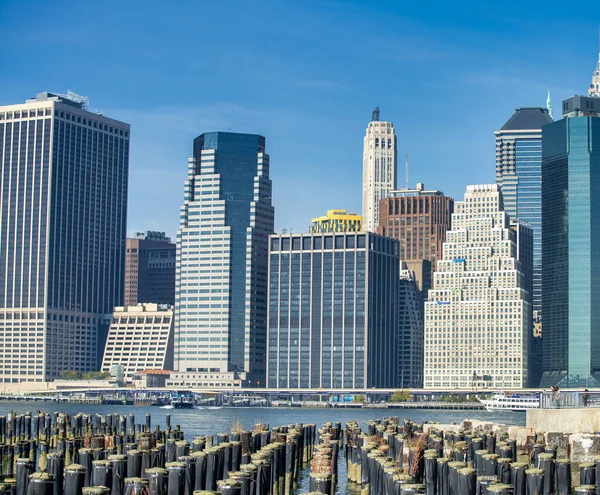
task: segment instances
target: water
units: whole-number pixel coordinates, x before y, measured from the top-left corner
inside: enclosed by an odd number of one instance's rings
[[[457,423],[467,418],[490,421],[517,426],[525,426],[525,412],[499,411],[492,412],[482,411],[453,411],[385,409],[381,410],[358,409],[310,408],[223,408],[169,409],[157,407],[120,406],[112,405],[90,405],[42,402],[0,401],[0,415],[5,415],[11,411],[18,413],[43,411],[48,412],[60,411],[74,415],[80,412],[87,414],[98,413],[102,414],[117,413],[124,415],[135,414],[137,422],[144,423],[146,414],[152,414],[152,425],[159,425],[164,428],[166,414],[171,414],[171,426],[180,425],[187,440],[191,441],[195,436],[216,434],[230,431],[233,424],[242,424],[244,428],[249,429],[257,422],[265,423],[274,426],[299,423],[314,423],[319,427],[326,422],[341,422],[342,426],[350,420],[356,420],[364,431],[368,420],[381,418],[385,416],[397,416],[419,422]],[[346,483],[346,473],[345,460],[341,456],[339,467],[339,481],[337,493],[341,495],[354,495],[360,491]],[[304,470],[299,479],[299,488],[296,493],[308,493],[308,470]]]

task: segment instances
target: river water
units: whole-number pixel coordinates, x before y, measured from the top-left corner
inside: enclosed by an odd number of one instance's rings
[[[233,424],[243,424],[244,428],[251,429],[255,423],[260,422],[275,426],[299,423],[314,423],[319,427],[326,422],[341,422],[343,426],[347,421],[356,420],[364,431],[368,420],[381,418],[385,416],[397,416],[421,423],[426,422],[450,423],[459,422],[467,418],[491,421],[504,424],[520,426],[525,426],[525,413],[505,411],[494,412],[480,411],[413,410],[393,409],[374,410],[370,409],[298,408],[201,408],[184,410],[166,409],[158,407],[121,406],[109,405],[88,405],[61,403],[10,401],[0,401],[0,415],[5,415],[11,411],[18,413],[43,411],[48,412],[59,411],[75,415],[79,412],[87,414],[98,413],[102,414],[117,413],[123,415],[136,414],[136,422],[145,422],[145,414],[151,414],[153,427],[157,424],[164,428],[166,414],[171,414],[171,426],[180,425],[188,442],[198,435],[213,435],[230,431]],[[338,489],[336,493],[340,495],[355,495],[361,491],[355,486],[347,484],[344,458],[340,456]],[[308,469],[301,475],[296,493],[308,493]]]

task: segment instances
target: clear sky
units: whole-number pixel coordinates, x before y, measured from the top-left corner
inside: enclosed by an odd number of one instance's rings
[[[277,230],[307,231],[311,218],[324,214],[327,209],[342,208],[361,213],[362,140],[374,106],[381,107],[381,120],[392,120],[398,137],[399,161],[398,186],[404,186],[404,154],[410,154],[410,185],[420,181],[460,199],[467,184],[494,182],[494,134],[519,106],[545,106],[547,85],[551,85],[555,118],[560,112],[562,98],[586,92],[598,58],[598,8],[591,5],[571,9],[563,2],[418,1],[206,0],[173,1],[133,0],[104,1],[0,0],[0,104],[19,103],[41,91],[74,92],[90,97],[90,108],[132,124],[128,231],[163,230],[172,236],[176,232],[185,176],[193,138],[205,131],[222,130],[263,134],[270,154]]]

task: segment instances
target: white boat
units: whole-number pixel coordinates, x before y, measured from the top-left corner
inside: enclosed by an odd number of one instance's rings
[[[536,409],[540,407],[540,400],[538,394],[519,395],[515,394],[508,395],[503,393],[498,393],[493,395],[490,399],[478,399],[488,411],[508,410],[515,411],[524,411],[528,409]]]

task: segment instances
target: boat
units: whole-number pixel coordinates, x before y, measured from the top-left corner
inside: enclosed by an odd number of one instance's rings
[[[192,394],[187,394],[171,393],[171,405],[176,409],[192,409],[194,406],[194,399]]]
[[[514,411],[524,411],[530,409],[538,409],[540,406],[539,394],[512,394],[498,393],[493,395],[490,399],[479,399],[487,411],[509,410]]]

